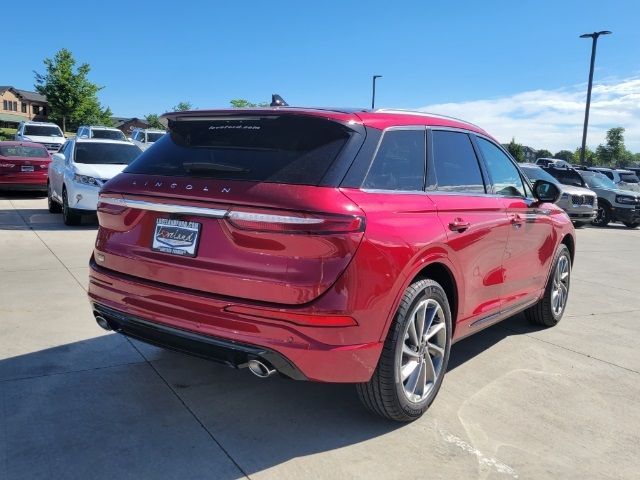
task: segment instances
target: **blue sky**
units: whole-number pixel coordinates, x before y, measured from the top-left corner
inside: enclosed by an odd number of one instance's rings
[[[401,108],[437,107],[458,113],[472,121],[484,118],[472,109],[474,102],[483,101],[482,110],[494,101],[503,102],[526,92],[569,92],[575,102],[587,79],[590,41],[577,38],[581,33],[607,29],[615,33],[599,41],[596,82],[614,86],[640,77],[640,1],[548,1],[524,2],[502,1],[469,2],[387,1],[246,1],[238,2],[192,1],[174,2],[107,2],[99,8],[85,2],[70,2],[62,8],[58,2],[35,2],[39,17],[48,21],[2,22],[5,55],[0,72],[0,83],[28,89],[33,87],[33,70],[43,71],[42,61],[64,46],[72,51],[79,62],[87,62],[92,66],[91,79],[104,87],[99,99],[118,116],[142,116],[151,112],[162,112],[181,101],[189,101],[198,108],[223,107],[234,97],[267,102],[272,92],[279,92],[291,105],[346,106],[370,106],[371,74],[384,75],[378,81],[377,106]],[[570,130],[565,138],[533,137],[526,123],[509,130],[508,121],[497,137],[514,137],[525,142],[551,142],[553,147],[575,147],[579,142]],[[640,123],[640,107],[628,113],[627,140],[640,151]],[[591,144],[597,144],[610,119],[596,116]],[[505,118],[521,119],[522,112],[509,112]],[[632,83],[631,102],[638,104],[635,87]],[[483,125],[491,132],[493,124]]]

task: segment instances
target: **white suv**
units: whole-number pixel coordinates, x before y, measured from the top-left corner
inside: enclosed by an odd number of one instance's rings
[[[122,131],[116,128],[111,127],[99,126],[80,126],[77,131],[76,137],[81,138],[95,138],[117,140],[127,141],[127,139]]]
[[[64,143],[65,139],[64,135],[59,126],[53,123],[41,122],[24,121],[19,124],[18,130],[15,135],[15,140],[18,141],[32,142],[42,144],[50,152],[57,152]]]
[[[131,136],[131,140],[143,150],[145,150],[150,147],[153,143],[161,138],[166,132],[162,130],[150,129],[134,129]]]
[[[142,152],[140,148],[130,143],[117,140],[74,138],[67,141],[58,153],[54,154],[49,165],[47,187],[49,212],[54,213],[62,211],[64,223],[68,225],[76,225],[80,223],[82,214],[96,213],[99,191],[103,184],[118,174]]]
[[[633,171],[621,169],[614,169],[602,167],[590,167],[589,170],[595,171],[604,175],[614,182],[620,189],[640,192],[640,181]]]

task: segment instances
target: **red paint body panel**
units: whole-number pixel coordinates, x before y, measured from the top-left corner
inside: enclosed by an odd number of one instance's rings
[[[46,153],[46,157],[37,157],[7,156],[0,154],[0,189],[5,188],[37,188],[46,189],[48,174],[48,166],[51,161],[49,154],[40,144],[29,142],[4,141],[6,142],[0,142],[0,147],[22,146],[35,148],[42,150]],[[23,167],[28,168],[33,168],[33,171],[23,171]]]
[[[181,257],[150,250],[156,218],[171,218],[170,214],[101,202],[98,207],[99,229],[90,275],[89,296],[92,302],[153,322],[214,337],[272,349],[288,358],[308,379],[329,382],[366,382],[375,370],[385,338],[405,289],[424,268],[437,262],[449,272],[454,283],[457,302],[454,341],[504,318],[502,314],[539,298],[546,283],[553,257],[562,239],[574,232],[570,221],[556,205],[536,204],[490,195],[467,195],[426,192],[404,193],[344,188],[158,176],[123,173],[106,184],[102,197],[212,209],[222,212],[218,217],[183,215],[179,219],[202,224],[201,235],[196,257]],[[300,234],[242,230],[233,225],[225,213],[235,209],[311,214],[361,217],[363,228],[340,233]],[[400,125],[440,125],[485,134],[481,129],[457,120],[419,115],[363,112],[350,113],[291,108],[249,110],[242,113],[313,115],[342,122],[353,122],[377,129]],[[237,111],[174,113],[168,117],[219,115],[237,115]],[[452,228],[461,222],[469,226],[462,229]],[[274,311],[273,318],[263,312]]]

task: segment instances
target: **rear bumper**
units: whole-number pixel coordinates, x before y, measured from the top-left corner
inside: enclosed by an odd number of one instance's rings
[[[130,337],[158,346],[200,357],[236,368],[240,368],[246,366],[249,360],[253,358],[262,360],[267,362],[279,372],[295,380],[307,380],[304,375],[282,355],[272,350],[195,333],[140,319],[95,303],[93,305],[94,315],[105,318],[112,330]]]
[[[46,171],[41,174],[30,174],[0,175],[0,190],[13,190],[46,191],[47,187],[47,176]]]
[[[323,382],[357,383],[368,381],[376,367],[383,345],[380,341],[358,343],[354,341],[361,337],[362,326],[320,327],[299,325],[285,321],[230,312],[227,307],[242,305],[238,300],[202,294],[120,274],[100,267],[92,259],[88,294],[94,309],[116,325],[115,330],[147,342],[240,367],[249,356],[262,357],[284,374],[294,378]]]

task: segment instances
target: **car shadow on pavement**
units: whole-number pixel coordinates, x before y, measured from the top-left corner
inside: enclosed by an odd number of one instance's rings
[[[0,208],[0,230],[26,230],[43,231],[66,230],[96,230],[98,226],[96,215],[82,215],[82,224],[77,226],[68,226],[64,224],[61,214],[52,214],[46,209],[4,209]]]
[[[203,360],[129,341],[116,333],[0,360],[0,452],[12,452],[0,465],[0,478],[204,478],[229,479],[241,476],[225,452],[249,475],[297,458],[334,450],[384,435],[403,426],[376,418],[362,409],[352,385],[322,384],[295,381],[277,377],[258,379],[245,370],[238,371]]]

